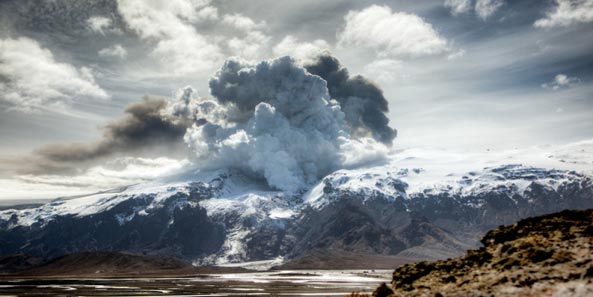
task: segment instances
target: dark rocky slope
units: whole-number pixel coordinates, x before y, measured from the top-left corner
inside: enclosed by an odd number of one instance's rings
[[[122,252],[81,252],[62,256],[43,262],[37,257],[26,255],[21,253],[11,256],[3,257],[9,262],[27,263],[18,267],[12,263],[7,263],[6,268],[10,268],[0,272],[5,277],[76,277],[136,277],[149,275],[154,276],[169,276],[192,275],[202,273],[241,272],[246,270],[239,268],[213,267],[195,267],[183,260],[171,257],[142,255]]]
[[[11,221],[0,221],[0,254],[7,255],[20,252],[42,257],[47,260],[64,255],[86,251],[126,251],[134,253],[145,253],[188,258],[194,258],[210,254],[218,250],[224,241],[224,227],[210,219],[202,207],[184,207],[194,199],[199,199],[193,194],[178,193],[170,198],[159,208],[147,209],[156,195],[144,195],[123,201],[107,211],[85,216],[68,215],[56,216],[50,220],[37,222],[29,226],[16,225],[12,228],[7,228]],[[146,216],[135,215],[139,209],[146,209]],[[129,220],[123,224],[121,220]]]
[[[404,265],[394,271],[392,284],[396,296],[582,296],[593,296],[593,209],[580,211],[563,211],[558,213],[525,219],[513,225],[500,227],[489,232],[482,239],[483,248],[472,250],[462,257],[434,262],[422,262]]]

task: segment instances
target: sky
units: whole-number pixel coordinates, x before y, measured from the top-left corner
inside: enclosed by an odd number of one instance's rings
[[[383,93],[374,101],[380,110],[373,119],[382,123],[364,122],[354,125],[346,111],[346,125],[355,140],[361,132],[373,134],[371,138],[394,149],[427,146],[458,150],[500,150],[552,144],[564,144],[593,138],[593,0],[520,1],[498,0],[382,1],[302,1],[116,0],[2,0],[0,4],[0,192],[0,200],[36,199],[89,192],[169,174],[190,166],[197,153],[200,158],[215,158],[199,152],[199,142],[189,133],[194,122],[186,118],[161,118],[174,106],[170,101],[181,100],[186,92],[192,98],[215,98],[239,104],[212,89],[212,79],[228,80],[217,73],[231,56],[244,66],[288,55],[310,72],[320,53],[328,53],[349,71],[344,85],[354,82],[357,74],[365,78],[361,85]],[[337,98],[343,112],[353,105],[344,93],[330,90],[329,96]],[[300,167],[302,159],[296,158],[294,169],[301,171],[298,182],[306,182],[310,172]],[[397,137],[378,136],[378,125],[387,132],[397,131]],[[264,175],[275,168],[259,167],[249,164],[250,168]],[[313,176],[326,172],[318,167]],[[301,68],[288,63],[295,72]]]

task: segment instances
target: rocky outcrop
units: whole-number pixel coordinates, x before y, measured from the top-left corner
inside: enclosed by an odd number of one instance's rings
[[[481,241],[484,246],[479,249],[470,251],[463,257],[432,262],[422,262],[404,265],[394,271],[392,285],[396,296],[547,296],[556,294],[560,296],[591,296],[593,292],[593,209],[580,211],[566,211],[522,220],[515,224],[498,228],[488,232]]]

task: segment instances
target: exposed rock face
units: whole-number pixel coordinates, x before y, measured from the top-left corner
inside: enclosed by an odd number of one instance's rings
[[[340,200],[319,209],[305,209],[292,226],[297,240],[291,255],[298,256],[312,250],[340,250],[371,255],[396,255],[404,251],[409,251],[402,258],[413,260],[428,258],[438,258],[456,255],[463,251],[473,247],[471,240],[459,240],[461,236],[437,226],[428,219],[414,212],[409,212],[395,201],[381,197],[372,197],[364,202],[359,193],[340,193]],[[419,252],[415,255],[414,250]]]
[[[484,296],[573,296],[591,296],[593,292],[593,210],[568,211],[522,220],[513,225],[498,228],[487,233],[482,240],[484,247],[470,251],[463,257],[433,262],[422,262],[405,265],[395,270],[392,283],[396,296]]]
[[[356,174],[339,172],[326,177],[323,182],[323,194],[302,211],[294,224],[297,241],[293,252],[302,254],[312,249],[338,249],[369,254],[395,255],[408,260],[443,259],[461,255],[465,250],[478,247],[480,236],[499,225],[513,223],[523,218],[555,212],[566,209],[584,209],[593,207],[593,182],[589,176],[569,171],[551,170],[514,165],[506,165],[468,173],[456,182],[411,189],[404,180],[411,175],[421,175],[423,170],[417,169],[377,173],[373,172]]]
[[[0,228],[0,253],[5,254],[23,252],[48,259],[67,254],[83,251],[125,251],[167,255],[182,255],[186,258],[208,255],[219,250],[224,241],[224,226],[211,220],[204,209],[197,206],[191,207],[193,195],[178,193],[157,208],[148,207],[157,195],[144,195],[125,200],[106,211],[97,212],[86,216],[68,215],[57,215],[49,219],[41,219],[30,225],[16,225],[11,228]],[[141,215],[137,215],[140,210],[145,212]]]

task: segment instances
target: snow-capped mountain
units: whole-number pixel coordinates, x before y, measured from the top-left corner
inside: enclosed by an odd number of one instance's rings
[[[227,264],[254,261],[270,261],[276,264],[322,250],[339,250],[363,254],[393,255],[408,259],[430,259],[451,257],[477,245],[480,237],[486,230],[530,216],[567,209],[593,208],[593,142],[583,142],[559,148],[552,147],[500,153],[456,154],[430,149],[396,151],[391,154],[389,162],[361,168],[339,170],[327,176],[304,192],[295,193],[272,190],[262,181],[252,179],[238,172],[224,171],[191,173],[86,196],[57,199],[40,207],[0,212],[0,254],[23,252],[48,258],[85,250],[115,250],[179,256],[196,264]]]

